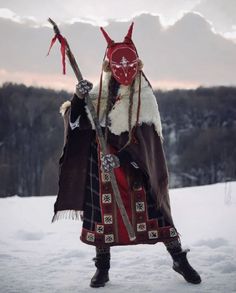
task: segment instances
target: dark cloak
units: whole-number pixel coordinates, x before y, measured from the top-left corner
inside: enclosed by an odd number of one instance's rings
[[[56,202],[54,206],[54,219],[57,218],[61,211],[83,211],[86,182],[88,167],[88,158],[92,139],[94,139],[95,133],[88,118],[84,102],[75,95],[64,113],[65,141],[63,152],[59,162],[60,167],[59,172],[59,190]],[[135,127],[134,135],[136,142],[130,144],[121,151],[129,154],[133,161],[137,163],[146,176],[151,193],[158,209],[160,209],[168,222],[174,226],[171,214],[168,186],[168,174],[162,141],[160,137],[157,133],[153,124],[144,122]],[[109,133],[107,142],[116,147],[118,150],[122,148],[128,140],[128,132],[124,132],[120,135],[116,135]],[[79,126],[72,130],[69,125],[69,121],[74,122],[80,115]]]

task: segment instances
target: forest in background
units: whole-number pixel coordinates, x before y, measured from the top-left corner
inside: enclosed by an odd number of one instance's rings
[[[208,184],[232,180],[236,180],[236,150],[235,146],[236,138],[236,87],[218,87],[206,88],[200,87],[194,90],[185,90],[155,91],[160,111],[163,126],[164,144],[170,175],[170,187],[178,187]],[[9,83],[5,83],[0,89],[0,191],[0,197],[13,195],[28,196],[55,195],[57,191],[58,181],[58,161],[61,154],[63,142],[63,122],[59,112],[59,108],[63,101],[71,98],[71,94],[64,91],[57,91],[41,88],[30,87]]]

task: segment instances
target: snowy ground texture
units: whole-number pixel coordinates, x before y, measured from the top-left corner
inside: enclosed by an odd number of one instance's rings
[[[189,293],[193,292],[200,293],[212,292],[217,293],[227,293],[236,292],[236,183],[231,183],[189,188],[170,190],[173,216],[177,227],[182,236],[183,246],[191,249],[188,257],[190,262],[200,272],[203,282],[199,285],[192,285],[185,282],[182,277],[171,269],[172,262],[165,249],[163,244],[118,247],[112,248],[112,258],[110,274],[111,281],[104,288],[94,289],[89,287],[90,279],[95,270],[91,260],[94,256],[94,247],[83,244],[79,241],[81,223],[77,221],[62,221],[52,224],[50,223],[55,197],[25,198],[16,197],[0,199],[0,293],[12,292],[29,293],[54,293],[97,292],[110,292],[115,293],[132,291],[132,293],[138,292],[173,293]]]

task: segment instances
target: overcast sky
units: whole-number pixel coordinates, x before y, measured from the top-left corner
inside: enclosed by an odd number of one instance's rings
[[[47,69],[43,61],[38,67],[32,64],[33,60],[30,55],[24,55],[24,46],[29,50],[34,50],[43,55],[48,44],[49,33],[39,27],[38,36],[42,38],[37,48],[32,48],[31,40],[33,39],[32,25],[44,26],[49,15],[60,24],[66,23],[83,22],[88,23],[86,30],[91,43],[81,45],[82,62],[86,68],[85,60],[88,60],[88,65],[92,66],[87,57],[82,55],[87,49],[92,55],[94,50],[90,50],[92,39],[98,37],[90,24],[96,25],[106,25],[110,23],[110,30],[114,35],[121,27],[121,31],[126,27],[121,24],[117,26],[114,21],[120,20],[129,22],[136,16],[144,12],[152,14],[154,17],[140,18],[137,27],[143,34],[135,33],[136,40],[143,55],[145,64],[153,82],[159,86],[168,87],[192,87],[200,85],[236,84],[236,80],[231,78],[236,64],[233,53],[236,47],[236,0],[121,0],[117,1],[105,0],[70,0],[66,1],[52,0],[42,0],[38,1],[28,0],[0,0],[1,38],[7,40],[1,48],[0,65],[0,83],[10,79],[16,82],[24,82],[28,84],[47,85],[50,78],[52,87],[71,89],[74,79],[70,73],[66,78],[59,75],[58,68],[53,64],[54,71]],[[94,82],[97,78],[99,65],[95,65],[95,69],[84,69],[88,76]],[[23,48],[15,51],[11,48],[17,45],[9,35],[10,32],[19,38],[19,43]],[[79,27],[67,25],[67,31],[74,43],[72,31],[79,34]],[[104,45],[101,40],[98,40],[99,47],[97,51],[102,52]],[[192,15],[182,18],[188,12],[198,13],[199,17]],[[91,60],[97,63],[101,56],[91,56]],[[153,57],[159,63],[152,67]],[[196,40],[195,32],[197,32],[200,43]],[[152,37],[154,50],[150,50],[152,43]],[[196,58],[197,63],[192,62],[192,58]],[[22,59],[23,67],[17,59]],[[145,44],[141,40],[142,38],[146,39]],[[61,61],[55,58],[55,63]],[[221,72],[216,76],[215,71]],[[162,56],[157,57],[156,52]],[[188,45],[182,45],[187,41]],[[147,33],[150,29],[152,34]],[[170,44],[175,47],[169,48]],[[11,57],[6,55],[11,53]],[[185,55],[183,59],[183,50]]]
[[[41,23],[46,22],[47,17],[50,16],[58,21],[69,21],[77,19],[81,19],[102,25],[109,19],[114,19],[127,20],[142,12],[146,12],[159,15],[163,25],[168,25],[172,24],[181,17],[186,12],[193,11],[201,13],[207,19],[212,22],[217,30],[225,32],[236,32],[236,0],[145,0],[121,0],[117,1],[107,0],[70,0],[66,1],[58,0],[19,0],[0,0],[0,8],[2,8],[0,15],[4,16],[26,18],[31,18]]]
[[[88,0],[84,1],[72,0],[68,1],[54,0],[43,0],[39,1],[25,0],[0,0],[1,7],[9,9],[22,17],[26,17],[31,16],[40,22],[44,22],[48,15],[61,21],[64,20],[70,20],[74,18],[78,18],[87,19],[100,24],[109,19],[125,19],[130,18],[141,12],[147,12],[160,14],[164,22],[168,24],[172,23],[181,15],[184,10],[188,11],[193,9],[200,1],[198,0],[148,0],[145,1],[141,0],[133,0],[129,1],[125,0],[114,1],[108,0]]]

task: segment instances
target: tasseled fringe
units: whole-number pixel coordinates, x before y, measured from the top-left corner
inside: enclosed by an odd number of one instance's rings
[[[83,213],[82,211],[74,210],[61,210],[63,211],[59,211],[55,213],[52,219],[52,223],[56,221],[65,219],[68,220],[79,220],[81,219],[82,221]]]

